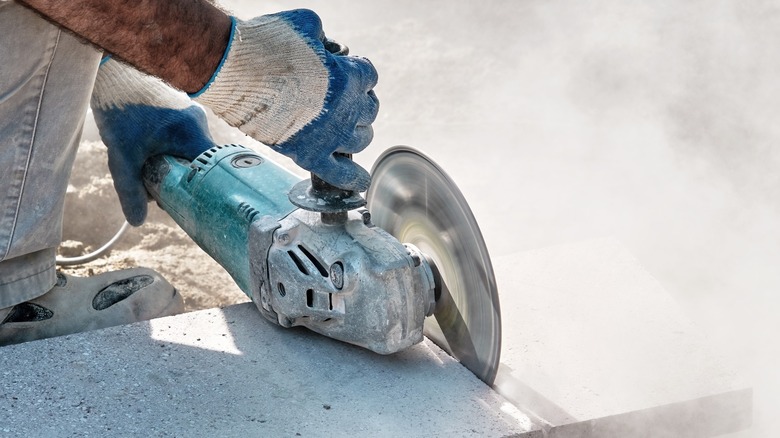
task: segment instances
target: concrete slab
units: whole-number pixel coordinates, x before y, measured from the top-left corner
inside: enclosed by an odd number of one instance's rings
[[[659,285],[616,240],[598,240],[520,253],[494,260],[501,295],[504,333],[502,363],[494,392],[429,341],[396,355],[382,356],[299,329],[282,329],[265,322],[251,303],[8,347],[0,349],[0,436],[334,436],[372,436],[661,437],[710,436],[744,429],[750,425],[752,394]]]
[[[394,356],[382,356],[305,331],[280,329],[264,321],[252,304],[243,304],[221,310],[214,309],[115,328],[7,347],[0,350],[0,436],[271,436],[275,437],[358,436],[542,436],[538,428],[525,416],[434,345],[426,342]]]
[[[550,437],[654,437],[713,436],[748,428],[751,421],[752,391],[724,361],[706,338],[690,322],[663,288],[617,240],[606,239],[551,247],[498,258],[494,260],[502,307],[503,323],[502,365],[496,383],[496,390],[544,425]]]

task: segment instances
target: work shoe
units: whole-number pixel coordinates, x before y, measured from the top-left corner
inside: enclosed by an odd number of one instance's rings
[[[96,276],[84,278],[57,273],[57,284],[47,293],[33,300],[0,310],[0,346],[81,332],[177,314],[183,312],[183,301],[181,295],[161,276],[151,269],[136,268],[100,274]]]

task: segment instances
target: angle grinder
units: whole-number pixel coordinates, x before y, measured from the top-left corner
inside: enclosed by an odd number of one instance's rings
[[[224,267],[267,320],[284,327],[303,326],[320,334],[385,354],[395,353],[422,341],[424,334],[490,386],[494,381],[499,363],[501,335],[500,312],[496,284],[487,248],[468,204],[451,179],[431,159],[409,147],[396,147],[384,152],[372,169],[372,184],[365,199],[358,194],[332,187],[315,176],[304,181],[272,161],[240,145],[223,145],[207,150],[191,163],[171,156],[154,156],[144,166],[144,178],[148,192],[197,244]]]

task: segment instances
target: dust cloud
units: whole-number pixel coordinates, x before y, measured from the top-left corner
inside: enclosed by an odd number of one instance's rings
[[[349,45],[353,54],[368,56],[381,72],[377,93],[382,104],[373,145],[355,159],[368,168],[382,151],[395,144],[409,144],[432,156],[458,182],[476,214],[493,256],[596,237],[614,236],[624,243],[755,386],[755,426],[750,436],[769,436],[780,402],[778,319],[780,280],[780,147],[780,3],[773,1],[705,0],[640,2],[611,0],[577,1],[442,0],[428,1],[221,1],[241,18],[296,7],[310,7],[322,15],[328,35]],[[216,136],[230,141],[247,142],[225,127],[216,127]]]
[[[621,240],[663,284],[687,313],[755,384],[755,436],[768,436],[780,393],[777,293],[780,289],[780,172],[780,78],[780,4],[776,2],[702,1],[675,2],[575,1],[440,1],[342,2],[267,2],[268,8],[310,7],[322,13],[327,33],[350,44],[354,53],[369,56],[381,73],[377,92],[382,104],[374,144],[356,159],[368,167],[382,150],[401,142],[420,148],[439,162],[461,186],[480,223],[493,256],[594,237],[613,236]],[[236,2],[241,13],[249,3]]]

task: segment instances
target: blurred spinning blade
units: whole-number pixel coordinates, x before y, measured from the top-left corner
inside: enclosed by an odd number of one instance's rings
[[[495,279],[487,248],[473,214],[459,189],[444,171],[428,157],[409,147],[397,146],[386,151],[378,160],[372,170],[372,184],[366,196],[373,222],[402,242],[414,244],[431,260],[438,289],[435,315],[426,319],[424,327],[425,335],[454,357],[488,385],[492,385],[498,369],[501,345],[500,309]]]

